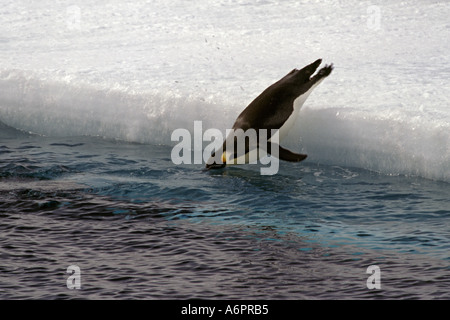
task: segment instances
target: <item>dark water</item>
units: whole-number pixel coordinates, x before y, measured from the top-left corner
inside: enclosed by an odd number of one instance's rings
[[[92,137],[48,138],[18,133],[12,129],[1,128],[0,149],[0,299],[183,299],[189,298],[230,299],[450,299],[450,184],[416,177],[388,176],[358,169],[318,165],[312,160],[297,164],[281,163],[280,172],[274,176],[261,176],[257,167],[247,166],[204,172],[201,165],[174,166],[170,158],[171,147],[116,142]],[[81,290],[68,290],[66,268],[76,264],[81,270]],[[365,272],[370,265],[377,265],[381,271],[381,289],[368,289],[366,283],[370,274]]]

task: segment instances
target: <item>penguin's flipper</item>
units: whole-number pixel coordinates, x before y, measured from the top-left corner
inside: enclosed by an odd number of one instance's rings
[[[278,158],[285,161],[292,162],[298,162],[302,161],[307,158],[307,154],[298,154],[291,151],[282,147],[278,144],[270,143],[268,147],[268,148],[267,152],[272,155],[271,147],[274,145],[278,148]]]
[[[308,157],[307,156],[306,154],[298,154],[291,151],[280,146],[279,147],[279,159],[286,161],[293,162],[299,162],[304,160]]]

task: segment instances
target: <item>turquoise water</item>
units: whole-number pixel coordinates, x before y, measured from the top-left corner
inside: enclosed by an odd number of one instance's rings
[[[174,166],[170,158],[171,147],[120,142],[91,137],[51,138],[30,135],[3,128],[0,171],[2,254],[2,298],[277,298],[284,299],[319,298],[449,298],[449,262],[450,184],[411,176],[391,176],[360,169],[320,165],[310,161],[294,164],[281,161],[279,174],[261,177],[258,166],[247,165],[206,172],[201,165]],[[82,290],[70,290],[65,287],[65,269],[72,264],[80,265],[83,278]],[[382,290],[368,290],[366,268],[374,264],[380,266]]]

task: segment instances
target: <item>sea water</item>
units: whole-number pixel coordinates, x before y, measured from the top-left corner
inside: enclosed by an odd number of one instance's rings
[[[95,1],[4,1],[0,10],[0,297],[45,299],[210,298],[270,298],[274,299],[335,298],[450,298],[450,199],[450,91],[448,2],[430,1],[399,2],[379,1]],[[278,174],[263,177],[257,164],[205,171],[204,164],[173,164],[171,132],[179,128],[194,131],[194,121],[202,121],[203,128],[230,129],[236,117],[260,92],[294,68],[300,68],[320,58],[336,67],[307,100],[289,136],[281,145],[309,156],[301,163],[280,162]],[[74,265],[80,267],[81,289],[69,290],[67,267]],[[379,267],[381,288],[372,290],[367,283],[371,264]]]

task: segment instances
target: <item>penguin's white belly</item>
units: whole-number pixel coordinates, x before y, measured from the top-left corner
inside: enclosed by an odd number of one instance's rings
[[[289,117],[280,128],[279,131],[279,140],[282,141],[288,134],[295,122],[298,116],[299,112],[309,95],[314,89],[322,80],[319,80],[318,82],[311,87],[308,91],[301,95],[295,100],[294,99],[293,107],[293,111]]]

